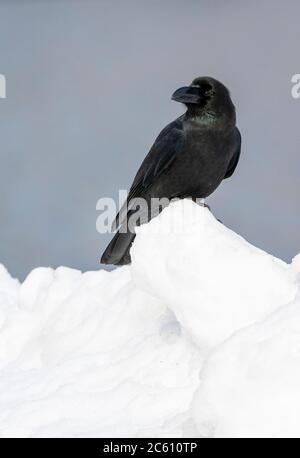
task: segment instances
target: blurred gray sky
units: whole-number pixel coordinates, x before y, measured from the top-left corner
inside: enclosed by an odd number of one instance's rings
[[[300,73],[299,50],[299,29],[300,3],[296,1],[175,1],[35,0],[0,0],[0,72],[7,78],[7,100],[0,99],[0,218],[0,260],[13,274],[23,278],[33,267],[66,265],[84,270],[99,268],[99,257],[110,237],[96,233],[96,201],[103,196],[117,196],[118,190],[129,186],[138,167],[162,127],[182,113],[182,107],[169,99],[173,91],[200,75],[211,75],[223,81],[229,88],[237,108],[238,122],[243,138],[242,159],[234,177],[223,184],[209,200],[214,212],[223,222],[260,247],[287,260],[300,251],[299,179],[300,167],[300,101],[291,97],[291,75]]]

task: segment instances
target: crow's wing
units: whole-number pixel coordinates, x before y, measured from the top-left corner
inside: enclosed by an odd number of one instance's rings
[[[184,149],[184,134],[182,116],[165,127],[160,133],[140,167],[135,177],[126,201],[117,215],[112,228],[114,231],[120,225],[130,209],[134,204],[134,199],[137,198],[144,197],[146,192],[160,175],[170,169],[175,159]]]
[[[241,150],[241,135],[237,127],[235,128],[234,137],[234,148],[233,146],[234,151],[233,155],[231,159],[226,173],[224,177],[224,179],[231,177],[234,172],[239,161]]]

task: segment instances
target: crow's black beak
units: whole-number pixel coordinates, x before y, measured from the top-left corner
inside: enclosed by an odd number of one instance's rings
[[[176,90],[173,94],[171,98],[172,100],[186,104],[199,104],[202,99],[200,95],[200,87],[198,86],[186,86],[188,87],[183,87]]]

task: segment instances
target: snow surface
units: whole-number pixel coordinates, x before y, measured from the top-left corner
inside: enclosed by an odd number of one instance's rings
[[[132,265],[114,270],[82,273],[68,268],[39,268],[32,271],[23,284],[11,278],[4,267],[0,267],[0,437],[293,437],[300,437],[300,255],[289,265],[255,247],[217,221],[208,210],[187,199],[172,204],[148,224],[140,227],[132,251]]]

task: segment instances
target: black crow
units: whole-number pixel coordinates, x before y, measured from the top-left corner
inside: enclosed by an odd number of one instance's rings
[[[205,198],[215,191],[223,179],[230,177],[233,173],[239,160],[241,145],[241,136],[236,126],[235,108],[231,100],[228,89],[220,82],[210,77],[200,77],[193,80],[190,86],[180,88],[174,92],[171,99],[185,104],[187,109],[184,114],[169,124],[162,130],[139,169],[132,184],[127,201],[116,218],[115,225],[119,230],[115,235],[102,255],[101,263],[107,264],[122,265],[130,263],[130,256],[129,251],[135,236],[134,231],[120,229],[134,212],[132,208],[134,201],[138,198],[144,198],[149,204],[152,198]]]

